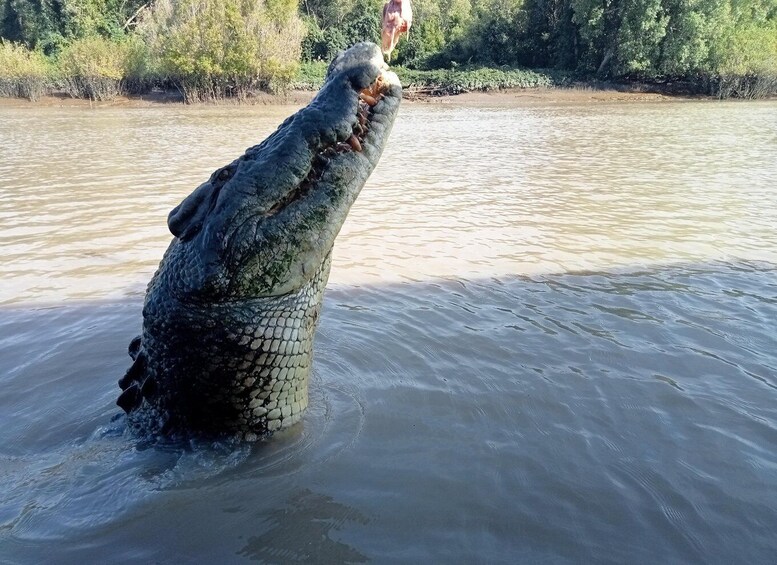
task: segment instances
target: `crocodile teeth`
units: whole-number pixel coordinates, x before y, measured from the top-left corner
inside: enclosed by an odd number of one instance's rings
[[[359,140],[358,139],[355,135],[351,135],[351,136],[347,141],[351,148],[355,151],[361,152],[362,150],[362,146]]]
[[[378,101],[375,97],[362,91],[359,96],[360,96],[361,101],[362,100],[366,103],[371,107],[376,105]]]

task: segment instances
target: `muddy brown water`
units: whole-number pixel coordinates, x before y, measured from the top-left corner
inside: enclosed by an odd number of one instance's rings
[[[213,171],[268,134],[293,107],[0,108],[0,563],[122,563],[361,563],[774,563],[777,544],[777,103],[687,101],[631,104],[405,104],[383,159],[356,204],[339,238],[316,349],[309,411],[299,426],[256,445],[212,444],[160,449],[126,436],[115,404],[116,382],[128,365],[126,346],[140,328],[143,290],[170,238],[165,222],[167,212]]]

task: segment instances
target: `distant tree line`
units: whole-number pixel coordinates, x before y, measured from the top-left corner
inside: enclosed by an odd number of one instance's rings
[[[0,95],[35,97],[52,83],[78,97],[109,98],[122,91],[144,90],[154,83],[179,89],[189,101],[230,96],[242,97],[253,88],[280,90],[292,83],[301,65],[329,60],[338,51],[359,40],[379,41],[381,0],[0,0]],[[413,0],[414,24],[407,38],[400,43],[394,63],[418,73],[446,69],[452,72],[479,67],[554,69],[585,78],[655,80],[686,80],[716,88],[723,95],[753,96],[777,92],[777,0]]]
[[[777,74],[777,0],[414,0],[414,25],[406,42],[400,45],[398,63],[412,68],[427,69],[452,68],[463,65],[516,66],[572,71],[586,77],[613,78],[621,77],[645,79],[688,77],[693,78],[728,76],[754,80],[759,76],[774,81]],[[326,58],[344,45],[364,37],[378,39],[381,0],[303,0],[301,8],[308,29],[302,54],[309,58]]]

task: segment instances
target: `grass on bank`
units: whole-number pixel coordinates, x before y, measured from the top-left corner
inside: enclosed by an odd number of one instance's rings
[[[460,69],[416,70],[399,67],[393,67],[406,91],[434,95],[452,95],[475,91],[488,91],[512,88],[528,88],[561,86],[569,83],[569,75],[564,73],[517,69],[485,68]],[[328,64],[322,62],[301,63],[299,72],[291,88],[305,90],[316,90],[323,84]]]

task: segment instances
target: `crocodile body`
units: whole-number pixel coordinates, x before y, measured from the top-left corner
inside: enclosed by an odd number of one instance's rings
[[[117,402],[127,413],[130,426],[140,433],[172,437],[231,435],[251,441],[299,421],[308,403],[308,386],[314,337],[330,267],[332,246],[349,210],[380,157],[387,140],[401,100],[401,88],[395,74],[386,71],[380,50],[373,44],[363,42],[340,54],[330,65],[325,84],[310,104],[283,122],[276,132],[233,162],[218,170],[169,214],[168,225],[174,237],[148,287],[143,310],[143,333],[128,348],[134,363],[119,382],[122,392]]]

